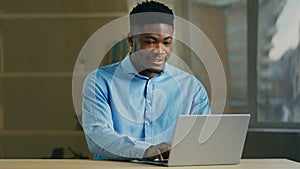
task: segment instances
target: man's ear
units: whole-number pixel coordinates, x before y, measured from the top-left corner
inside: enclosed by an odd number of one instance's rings
[[[127,39],[130,46],[132,48],[134,43],[133,40],[133,36],[130,32],[127,36]]]

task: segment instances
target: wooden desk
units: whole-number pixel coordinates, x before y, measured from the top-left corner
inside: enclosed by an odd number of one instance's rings
[[[105,161],[86,160],[64,159],[60,160],[46,159],[0,159],[0,169],[56,169],[60,168],[65,169],[134,169],[145,168],[149,169],[156,168],[165,168],[188,169],[192,168],[203,169],[247,169],[300,169],[300,163],[285,159],[242,159],[240,164],[236,165],[227,165],[205,166],[197,166],[175,167],[167,167],[159,166],[144,164],[131,163],[127,162]]]

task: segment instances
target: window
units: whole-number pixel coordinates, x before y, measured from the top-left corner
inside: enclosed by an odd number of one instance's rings
[[[300,1],[296,0],[277,0],[273,1],[269,0],[260,0],[258,3],[257,38],[257,62],[256,66],[257,74],[257,122],[278,123],[300,123],[300,97],[299,92],[297,89],[299,85],[298,82],[300,64],[299,63],[299,46],[300,14],[299,10],[300,6]]]

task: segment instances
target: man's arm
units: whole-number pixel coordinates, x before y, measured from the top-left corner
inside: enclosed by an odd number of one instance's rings
[[[199,85],[198,85],[194,95],[192,104],[190,112],[190,115],[195,114],[204,114],[202,115],[208,114],[212,114],[211,111],[209,98],[207,93],[206,90],[203,85],[199,82]]]
[[[145,150],[151,146],[151,145],[145,142],[136,140],[136,139],[123,135],[118,134],[113,127],[112,115],[111,109],[109,105],[106,91],[103,87],[105,85],[95,78],[95,74],[90,74],[85,81],[83,89],[82,102],[82,124],[87,140],[88,145],[91,152],[107,158],[120,159],[125,159],[129,158],[136,159],[140,159],[144,157]]]

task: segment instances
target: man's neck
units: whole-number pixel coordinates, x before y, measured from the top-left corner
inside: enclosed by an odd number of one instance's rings
[[[150,69],[146,69],[138,73],[145,76],[149,78],[151,78],[160,73],[162,70]]]

